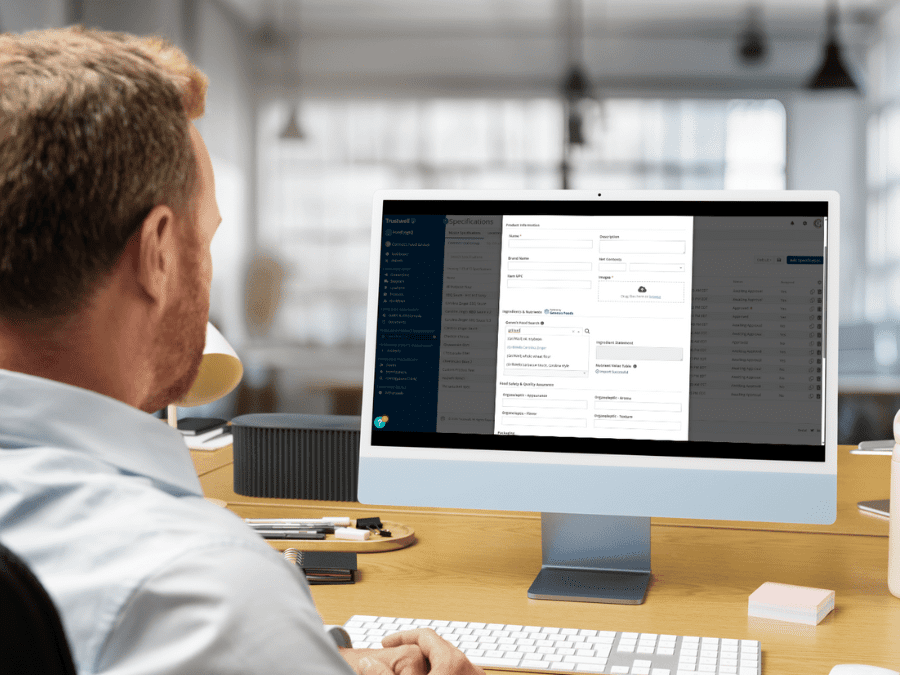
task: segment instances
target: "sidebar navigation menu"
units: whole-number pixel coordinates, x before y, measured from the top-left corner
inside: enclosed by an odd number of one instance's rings
[[[446,230],[444,246],[441,329],[436,432],[493,434],[494,420],[494,387],[497,361],[498,318],[502,216],[450,216],[445,219]]]

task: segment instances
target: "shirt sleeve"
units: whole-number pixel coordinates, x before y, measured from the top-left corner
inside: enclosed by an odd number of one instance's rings
[[[141,584],[124,607],[100,654],[95,672],[107,675],[247,675],[253,673],[272,675],[355,675],[324,628],[303,575],[275,554],[241,547],[211,546],[185,553]]]

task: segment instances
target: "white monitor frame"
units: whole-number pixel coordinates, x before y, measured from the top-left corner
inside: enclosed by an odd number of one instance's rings
[[[646,557],[640,542],[635,569],[649,568],[649,517],[665,517],[807,523],[832,523],[836,517],[837,437],[838,269],[839,196],[831,191],[522,191],[384,191],[375,195],[370,269],[360,454],[359,498],[363,503],[543,512],[547,514],[592,514],[640,519],[638,540],[646,539]],[[390,200],[641,201],[706,201],[827,202],[825,312],[823,366],[823,400],[825,432],[825,462],[815,462],[539,452],[527,451],[373,446],[371,441],[375,379],[375,356],[382,249],[383,203]]]

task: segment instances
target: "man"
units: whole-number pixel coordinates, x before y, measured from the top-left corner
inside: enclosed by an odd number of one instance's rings
[[[148,414],[179,398],[192,385],[202,355],[212,273],[210,243],[221,220],[216,203],[211,162],[203,140],[190,120],[203,113],[206,79],[177,49],[163,42],[76,28],[0,36],[0,540],[28,562],[58,607],[80,673],[317,673],[375,675],[474,675],[480,672],[457,650],[430,631],[413,631],[386,638],[384,650],[339,650],[324,629],[302,575],[232,514],[205,502],[187,450],[179,434]]]

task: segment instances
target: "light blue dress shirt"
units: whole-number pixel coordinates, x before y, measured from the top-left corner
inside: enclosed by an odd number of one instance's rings
[[[226,675],[239,673],[352,675],[352,671],[324,630],[303,575],[232,513],[205,501],[188,450],[180,434],[158,419],[111,398],[46,379],[0,370],[0,540],[24,559],[46,587],[61,615],[78,672],[112,675]]]

